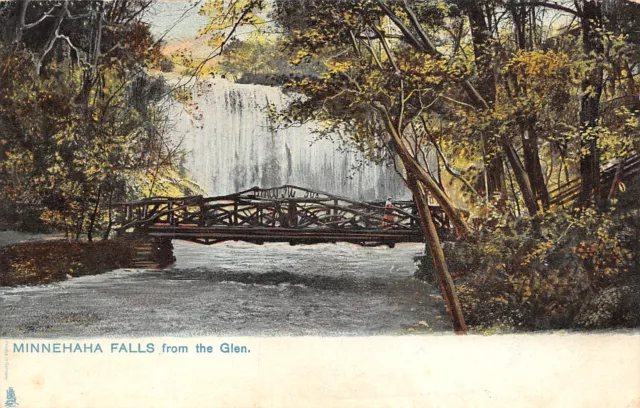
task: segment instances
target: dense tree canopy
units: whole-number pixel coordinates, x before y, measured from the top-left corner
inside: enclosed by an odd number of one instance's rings
[[[3,23],[0,41],[0,127],[3,133],[0,155],[2,199],[23,205],[31,203],[42,210],[42,219],[76,237],[85,232],[90,240],[97,231],[108,235],[112,221],[112,203],[131,197],[160,194],[172,183],[164,183],[175,171],[175,148],[167,137],[168,123],[163,106],[168,88],[162,78],[149,77],[148,70],[161,60],[160,46],[152,37],[142,16],[152,2],[141,0],[110,1],[13,1],[0,3],[0,19]]]

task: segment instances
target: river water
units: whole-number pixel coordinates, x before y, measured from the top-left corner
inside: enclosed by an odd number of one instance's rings
[[[450,331],[450,324],[438,289],[414,279],[412,275],[416,267],[412,258],[421,253],[423,246],[418,244],[399,244],[393,249],[385,247],[366,248],[348,244],[327,244],[308,246],[290,246],[286,244],[266,244],[262,246],[237,242],[229,242],[208,246],[174,240],[176,264],[165,270],[117,270],[99,275],[80,277],[49,285],[0,288],[0,324],[2,336],[16,337],[168,336],[233,335],[384,335]]]

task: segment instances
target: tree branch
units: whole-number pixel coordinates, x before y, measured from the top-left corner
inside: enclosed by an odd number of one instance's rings
[[[519,6],[542,7],[546,8],[564,12],[570,14],[574,15],[578,17],[582,17],[582,12],[578,10],[575,10],[565,6],[555,3],[540,1],[533,1],[529,2],[518,3]]]
[[[434,56],[442,57],[442,55],[436,48],[429,38],[427,33],[419,22],[415,14],[412,9],[408,5],[406,0],[403,0],[403,9],[407,14],[412,25],[417,32],[423,43],[426,47],[428,53]]]
[[[428,52],[427,48],[426,48],[404,24],[396,14],[387,6],[383,0],[377,0],[378,5],[380,6],[383,11],[402,32],[405,40],[407,41],[416,48],[424,52]]]
[[[381,31],[376,27],[374,25],[373,29],[376,33],[381,42],[387,56],[397,74],[401,73],[396,63],[392,53],[389,45],[385,37]]]
[[[441,150],[437,142],[431,133],[427,131],[427,125],[425,119],[421,116],[420,118],[422,122],[423,127],[425,131],[436,151],[436,152],[441,159],[446,170],[450,174],[454,177],[459,180],[468,188],[472,191],[472,193],[479,197],[481,196],[477,191],[461,174],[458,170],[451,168],[447,160]]]
[[[52,13],[55,8],[59,6],[60,5],[54,5],[51,9],[44,14],[40,19],[32,23],[26,24],[24,24],[23,29],[25,30],[30,29],[36,26],[46,19],[46,18],[53,17]]]

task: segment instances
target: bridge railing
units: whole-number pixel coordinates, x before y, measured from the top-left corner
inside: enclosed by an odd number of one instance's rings
[[[640,173],[640,156],[636,155],[632,155],[623,159],[618,163],[605,168],[601,172],[600,181],[603,188],[601,190],[602,198],[606,198],[611,188],[611,184],[616,181],[617,174],[621,180],[628,179],[635,176]],[[576,178],[554,189],[549,191],[550,200],[551,204],[562,206],[574,202],[579,195],[581,190],[581,182],[580,178]]]
[[[272,189],[261,189],[255,188],[235,194],[207,198],[200,196],[174,198],[164,197],[156,197],[135,202],[119,203],[122,210],[122,219],[119,230],[123,232],[127,230],[155,227],[211,228],[216,227],[241,228],[253,228],[304,229],[414,231],[419,230],[419,219],[413,201],[396,201],[391,209],[385,208],[384,202],[359,202],[355,200],[292,186],[284,186]],[[440,207],[432,206],[431,210],[438,228],[449,229],[449,221]]]

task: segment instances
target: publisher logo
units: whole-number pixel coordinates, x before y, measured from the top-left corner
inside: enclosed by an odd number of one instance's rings
[[[11,387],[9,387],[6,392],[6,400],[4,406],[4,407],[8,408],[13,407],[17,407],[18,405],[15,390]]]

